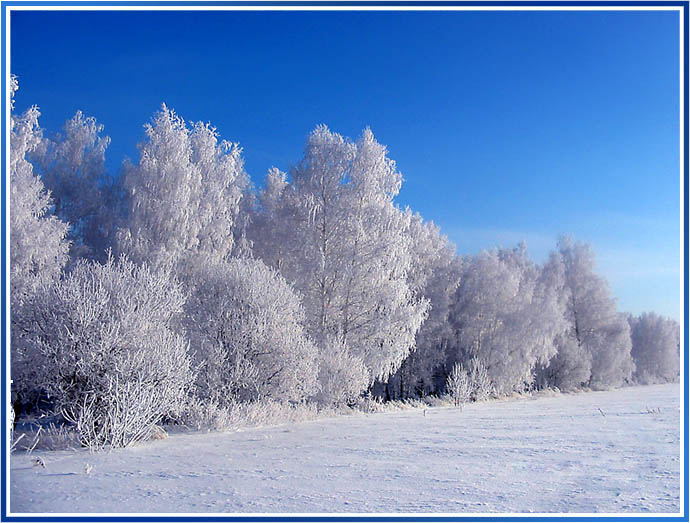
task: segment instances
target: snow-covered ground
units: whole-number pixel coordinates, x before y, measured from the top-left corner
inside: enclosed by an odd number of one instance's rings
[[[19,453],[11,458],[10,503],[11,512],[158,512],[162,513],[357,512],[432,512],[457,513],[511,512],[679,512],[680,508],[680,474],[679,385],[662,385],[593,393],[499,401],[465,406],[464,410],[441,408],[343,417],[225,434],[184,434],[109,453],[92,454],[85,451],[40,452],[47,467],[34,467],[27,456]],[[89,475],[84,472],[86,464],[93,466]]]

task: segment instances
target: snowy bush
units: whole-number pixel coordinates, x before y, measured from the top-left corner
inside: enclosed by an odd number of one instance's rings
[[[470,384],[472,388],[472,396],[475,401],[483,401],[490,398],[494,394],[495,390],[490,377],[486,368],[483,364],[481,360],[477,358],[472,358],[468,364],[468,375]]]
[[[236,400],[255,400],[267,398],[283,401],[298,401],[315,393],[317,389],[317,351],[302,329],[304,314],[298,297],[281,276],[258,260],[237,258],[224,262],[199,261],[193,273],[191,295],[185,307],[187,329],[201,367],[197,383],[198,395],[222,406]]]
[[[221,406],[216,402],[209,399],[201,399],[194,395],[189,398],[182,414],[179,419],[180,423],[194,430],[223,431],[228,430],[234,427],[234,421],[232,417],[231,411],[228,406]]]
[[[452,396],[455,406],[461,406],[470,400],[473,389],[468,373],[460,364],[456,363],[448,376],[446,384],[446,392]]]
[[[320,391],[315,397],[322,405],[351,405],[355,403],[363,390],[369,386],[369,374],[363,360],[352,354],[337,340],[329,339],[321,356],[319,374]]]
[[[107,446],[123,447],[148,437],[155,424],[166,416],[173,416],[181,412],[193,373],[190,367],[186,341],[172,330],[173,321],[181,311],[184,300],[179,284],[165,271],[151,271],[145,266],[136,266],[122,257],[117,263],[111,258],[104,265],[94,262],[82,262],[62,281],[47,287],[31,301],[21,322],[28,338],[42,357],[36,363],[41,383],[53,397],[58,411],[76,424],[83,444],[92,448]]]
[[[335,412],[326,410],[321,412],[313,402],[281,402],[270,399],[249,402],[229,401],[223,407],[210,400],[200,400],[196,398],[191,398],[181,418],[184,425],[195,430],[220,431],[234,430],[245,427],[299,422],[315,419],[320,416],[336,414]]]
[[[29,453],[36,451],[46,451],[72,449],[80,447],[81,443],[79,436],[73,425],[52,421],[47,421],[51,418],[39,418],[28,421],[25,420],[20,427],[16,429],[17,436],[12,447],[13,451],[21,451]]]

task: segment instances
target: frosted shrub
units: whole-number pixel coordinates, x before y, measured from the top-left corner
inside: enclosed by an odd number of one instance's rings
[[[317,361],[316,348],[307,337],[302,327],[304,316],[299,299],[282,277],[260,261],[251,259],[232,259],[227,262],[199,262],[193,276],[194,282],[190,298],[186,306],[188,331],[201,366],[197,387],[199,397],[217,402],[221,406],[236,400],[246,401],[267,398],[298,401],[316,393]]]
[[[375,396],[367,395],[359,399],[356,406],[357,410],[367,413],[372,413],[383,412],[385,409],[385,404],[382,398]]]
[[[461,407],[470,400],[473,389],[468,373],[460,364],[456,363],[453,367],[446,381],[446,392],[453,397],[453,401],[456,407],[460,406]]]
[[[469,379],[472,389],[472,396],[475,401],[482,401],[487,399],[492,396],[494,392],[494,388],[486,368],[480,360],[474,357],[468,364],[468,373]]]
[[[234,418],[238,426],[262,426],[280,423],[293,423],[318,418],[318,412],[315,406],[311,403],[303,402],[298,403],[282,402],[268,399],[256,402],[250,402],[236,403],[231,410]]]
[[[316,397],[318,401],[324,405],[333,405],[338,406],[346,404],[350,405],[355,403],[359,397],[361,392],[368,387],[368,372],[363,360],[349,353],[341,343],[331,339],[327,341],[320,365],[319,381],[322,388]]]
[[[25,452],[29,454],[35,451],[46,451],[72,449],[79,447],[80,443],[78,435],[73,426],[53,421],[47,422],[46,418],[40,418],[32,420],[24,420],[21,427],[16,430],[17,436],[11,443],[10,447],[12,451]]]
[[[106,264],[82,262],[62,281],[49,287],[30,303],[23,325],[41,358],[38,372],[43,385],[54,398],[57,410],[76,424],[82,444],[91,448],[100,448],[106,446],[124,447],[148,437],[155,424],[165,417],[179,414],[184,404],[188,386],[193,377],[185,340],[171,329],[171,323],[181,311],[184,297],[177,282],[165,271],[153,272],[145,266],[139,267],[121,257],[117,263],[111,257]]]
[[[269,399],[251,402],[228,401],[225,406],[220,406],[214,401],[191,398],[181,419],[186,426],[195,430],[222,431],[235,430],[239,428],[284,423],[291,423],[315,419],[321,415],[329,414],[329,411],[321,412],[313,402],[281,402]]]
[[[194,396],[190,398],[180,419],[182,424],[194,430],[209,430],[222,431],[227,430],[233,427],[233,422],[231,410],[227,407],[221,407],[216,402],[209,400],[202,400]]]

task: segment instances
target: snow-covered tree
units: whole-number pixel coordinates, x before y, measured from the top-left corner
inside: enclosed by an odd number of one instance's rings
[[[266,188],[259,197],[259,219],[252,238],[255,251],[268,264],[278,269],[303,296],[309,333],[324,354],[331,347],[345,347],[349,355],[362,361],[369,373],[368,380],[385,379],[398,368],[414,346],[415,336],[426,314],[428,303],[415,297],[408,284],[406,275],[412,260],[409,234],[410,216],[397,208],[393,201],[400,189],[401,179],[393,161],[388,158],[386,148],[378,143],[368,128],[356,144],[319,125],[310,135],[302,162],[291,172],[292,184],[287,184],[284,176],[275,171],[270,172]],[[263,234],[275,224],[279,228],[276,232]]]
[[[425,222],[418,213],[414,214],[408,211],[411,217],[408,233],[411,240],[412,262],[407,274],[408,285],[416,295],[426,298],[430,303],[430,309],[427,318],[416,335],[416,346],[387,385],[387,397],[407,397],[416,393],[423,395],[428,394],[442,388],[446,377],[442,368],[447,358],[447,349],[453,345],[453,331],[449,319],[450,307],[461,276],[461,258],[455,254],[454,247],[433,222]]]
[[[562,292],[565,299],[565,315],[569,328],[568,332],[571,342],[564,342],[571,356],[586,361],[581,355],[583,351],[587,353],[591,362],[591,375],[584,384],[596,389],[604,389],[619,386],[631,377],[634,367],[631,355],[630,329],[625,317],[616,310],[616,305],[606,281],[594,273],[594,256],[590,246],[580,243],[573,243],[567,238],[560,238],[557,258],[562,265],[564,286]],[[578,363],[572,362],[565,366],[571,369]],[[572,339],[579,349],[574,351]],[[557,362],[562,361],[560,356]]]
[[[165,417],[179,414],[184,404],[190,382],[194,377],[187,351],[187,341],[172,329],[182,311],[184,296],[180,284],[167,272],[149,269],[146,265],[137,266],[123,258],[116,262],[111,258],[104,264],[93,262],[81,262],[61,281],[46,286],[30,298],[19,326],[25,334],[25,341],[38,357],[33,361],[41,384],[52,396],[57,410],[76,423],[83,445],[96,448],[108,445],[123,447],[148,437],[155,424]]]
[[[540,388],[555,387],[561,390],[575,390],[588,382],[591,375],[592,356],[572,335],[572,327],[565,314],[570,295],[565,288],[565,268],[559,252],[552,252],[542,268],[542,278],[549,288],[556,293],[558,304],[562,311],[561,323],[563,326],[560,332],[555,336],[553,342],[557,353],[546,364],[538,365],[536,375],[536,385]]]
[[[557,335],[553,342],[556,349],[556,354],[547,364],[538,368],[536,381],[538,388],[555,387],[561,390],[575,390],[587,384],[591,375],[592,357],[585,347],[579,344],[575,338],[568,332]]]
[[[448,375],[446,382],[446,392],[452,397],[456,407],[461,407],[471,399],[472,393],[472,386],[469,375],[462,365],[456,362]]]
[[[104,260],[114,238],[116,220],[118,216],[119,206],[112,198],[117,192],[117,184],[109,175],[105,167],[105,153],[110,141],[109,137],[101,135],[103,128],[94,118],[85,116],[79,111],[64,124],[63,134],[58,134],[54,139],[44,138],[30,157],[47,188],[51,191],[56,216],[71,225],[68,237],[71,243],[71,254],[73,258],[86,257]]]
[[[11,315],[11,348],[13,391],[25,400],[28,392],[31,396],[38,386],[35,376],[34,355],[24,341],[24,334],[18,325],[26,311],[25,302],[42,286],[57,280],[68,257],[69,243],[66,238],[68,226],[52,214],[50,193],[44,187],[40,179],[34,174],[32,166],[26,156],[41,143],[41,130],[38,123],[39,112],[36,107],[31,107],[21,115],[10,115],[10,167],[9,180],[10,202],[10,293]],[[16,77],[12,76],[11,89],[11,102],[18,87]]]
[[[305,399],[317,392],[317,350],[303,330],[304,314],[298,297],[280,275],[258,260],[239,258],[223,262],[211,262],[199,259],[196,264],[190,297],[185,306],[187,327],[200,364],[200,371],[197,382],[198,395],[203,399],[209,399],[220,405],[237,400],[254,400],[268,398],[284,401],[297,401]]]
[[[254,208],[251,211],[251,217],[249,221],[249,233],[251,240],[253,254],[278,271],[282,271],[284,260],[288,257],[296,259],[299,245],[290,244],[285,239],[296,236],[295,226],[296,222],[293,207],[297,203],[293,201],[292,190],[287,180],[287,174],[274,167],[268,171],[265,180],[264,187],[257,196]]]
[[[35,105],[21,115],[12,115],[10,122],[10,274],[11,294],[13,301],[20,300],[25,292],[29,291],[44,279],[52,280],[58,277],[67,259],[69,244],[66,239],[68,225],[53,215],[51,195],[45,188],[39,177],[35,175],[32,165],[27,159],[27,155],[39,146],[42,136],[38,121],[40,114]],[[12,85],[17,86],[16,78]]]
[[[523,389],[533,384],[535,368],[548,362],[555,353],[554,338],[564,327],[556,293],[542,276],[540,268],[528,259],[524,244],[515,249],[486,251],[466,259],[460,285],[457,290],[451,318],[457,334],[455,354],[451,354],[451,361],[466,361],[474,357],[484,365],[497,393],[501,394]]]
[[[651,312],[646,312],[636,317],[632,316],[628,318],[631,330],[632,349],[631,353],[635,364],[635,372],[633,378],[637,383],[646,384],[672,382],[678,381],[680,366],[679,344],[680,334],[680,326],[675,320],[663,317]]]
[[[147,261],[154,264],[170,264],[183,271],[186,258],[201,253],[208,259],[224,260],[232,253],[235,242],[234,226],[244,188],[249,180],[244,172],[240,147],[224,140],[219,143],[216,130],[208,124],[194,123],[190,129],[183,119],[164,105],[155,116],[152,123],[145,126],[147,140],[139,144],[140,158],[138,165],[125,165],[124,185],[129,201],[127,227],[119,233],[119,247],[136,261]]]

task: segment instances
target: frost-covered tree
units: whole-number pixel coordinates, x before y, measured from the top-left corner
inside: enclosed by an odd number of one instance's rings
[[[631,330],[632,351],[631,352],[635,365],[634,379],[637,383],[646,384],[672,382],[678,381],[680,366],[679,344],[680,334],[680,326],[674,319],[662,317],[654,313],[646,312],[636,317],[632,316],[628,318]]]
[[[27,155],[39,146],[42,136],[38,121],[40,114],[35,105],[19,116],[12,114],[10,122],[10,281],[12,301],[21,300],[24,293],[29,291],[44,279],[52,280],[58,277],[67,259],[69,244],[66,239],[68,225],[55,217],[51,211],[52,203],[50,192],[46,190],[39,177],[35,175],[32,165],[27,159]],[[15,78],[13,82],[12,98],[18,86]]]
[[[412,261],[409,234],[410,216],[397,208],[393,200],[400,188],[401,178],[385,148],[376,141],[368,128],[356,144],[319,125],[310,135],[303,159],[291,173],[292,183],[288,184],[284,176],[276,171],[270,172],[265,189],[259,196],[259,209],[252,239],[255,251],[268,264],[278,269],[303,296],[309,333],[324,354],[331,347],[344,347],[350,357],[360,359],[368,371],[368,380],[385,379],[399,367],[414,345],[416,334],[426,314],[428,303],[416,297],[407,283],[407,272]]]
[[[52,214],[50,194],[33,171],[32,165],[27,159],[27,155],[40,145],[41,131],[38,122],[39,112],[36,107],[31,107],[21,115],[10,115],[10,167],[9,180],[10,202],[10,293],[11,315],[11,349],[13,392],[16,400],[18,394],[21,401],[27,401],[27,395],[33,396],[38,384],[35,375],[34,354],[24,341],[24,332],[17,326],[26,312],[26,301],[43,286],[57,280],[68,257],[69,243],[66,238],[68,226]],[[16,77],[12,76],[11,87],[11,101],[18,86]]]
[[[575,390],[587,384],[591,376],[592,358],[591,354],[568,332],[557,335],[553,342],[556,349],[556,354],[547,364],[538,368],[537,375],[537,384],[540,388],[555,387],[561,390]]]
[[[461,258],[455,254],[455,248],[433,222],[425,222],[418,213],[414,214],[408,211],[411,217],[408,233],[411,240],[412,262],[407,274],[408,284],[415,294],[430,301],[429,315],[416,335],[416,346],[387,384],[386,397],[407,397],[414,394],[424,395],[435,391],[443,386],[446,376],[442,368],[448,356],[447,351],[453,344],[453,331],[449,319],[450,307],[461,276]]]
[[[46,186],[51,192],[56,216],[71,225],[68,237],[71,243],[71,254],[73,259],[84,257],[104,260],[113,240],[119,211],[119,203],[116,199],[118,184],[109,175],[105,167],[105,153],[110,141],[109,137],[101,135],[103,128],[94,118],[85,116],[79,111],[65,123],[62,134],[58,134],[54,139],[44,138],[30,157]]]
[[[555,291],[543,277],[539,267],[528,259],[524,244],[515,249],[486,251],[466,259],[460,285],[457,290],[452,315],[456,336],[455,354],[451,354],[451,361],[466,361],[475,357],[485,367],[497,393],[502,394],[529,387],[533,384],[535,368],[548,362],[555,353],[554,338],[563,329],[562,314]]]
[[[556,292],[558,303],[562,310],[561,323],[565,325],[560,332],[554,338],[553,342],[556,349],[556,353],[547,364],[538,365],[536,375],[536,383],[539,388],[555,387],[561,390],[575,390],[588,382],[591,375],[592,356],[572,335],[572,327],[565,315],[570,296],[565,287],[565,268],[559,252],[552,252],[542,268],[542,278],[550,288]]]
[[[224,260],[232,253],[235,242],[234,228],[243,190],[248,182],[243,166],[240,147],[224,140],[219,143],[216,130],[208,124],[196,123],[190,127],[172,110],[164,106],[155,116],[152,123],[145,126],[147,140],[139,144],[140,157],[138,165],[125,165],[124,187],[129,199],[129,206],[125,229],[119,232],[119,247],[136,261],[147,261],[154,264],[172,264],[183,272],[186,257],[203,253],[207,259]]]
[[[472,386],[469,375],[462,365],[456,362],[448,375],[446,382],[446,392],[452,397],[456,407],[461,407],[471,399],[472,393]]]
[[[25,333],[25,342],[33,347],[38,378],[43,387],[52,395],[57,410],[76,423],[83,445],[96,448],[108,445],[123,447],[148,437],[155,424],[165,417],[179,414],[184,405],[189,385],[194,376],[187,353],[187,341],[172,329],[182,311],[184,296],[180,284],[167,272],[149,269],[146,265],[135,265],[123,258],[116,262],[111,258],[104,264],[93,262],[81,262],[61,281],[47,286],[30,298],[18,327]]]
[[[565,313],[570,341],[562,340],[563,345],[568,351],[568,356],[584,362],[591,361],[591,374],[584,384],[596,389],[604,389],[619,386],[631,378],[634,367],[630,352],[631,348],[630,329],[625,317],[616,310],[616,305],[606,281],[594,273],[594,256],[590,246],[580,243],[574,243],[567,238],[560,238],[556,263],[562,264],[564,286],[562,292],[565,302]],[[570,370],[574,368],[579,372],[577,361],[566,362],[565,369]],[[560,354],[555,363],[562,364],[564,355]],[[582,357],[583,351],[590,357]]]
[[[284,401],[297,401],[305,399],[317,392],[317,378],[318,370],[316,349],[303,330],[304,314],[298,297],[280,275],[258,260],[239,258],[223,262],[197,261],[190,297],[185,305],[186,321],[191,341],[200,364],[197,386],[199,396],[221,405],[237,400],[253,400],[269,398]]]
[[[294,225],[294,217],[292,213],[291,189],[285,173],[274,167],[268,170],[263,188],[257,195],[249,222],[249,233],[252,244],[252,251],[255,256],[280,272],[283,267],[283,262],[288,255],[297,256],[290,252],[297,247],[289,244],[286,239],[290,234],[295,237]]]

